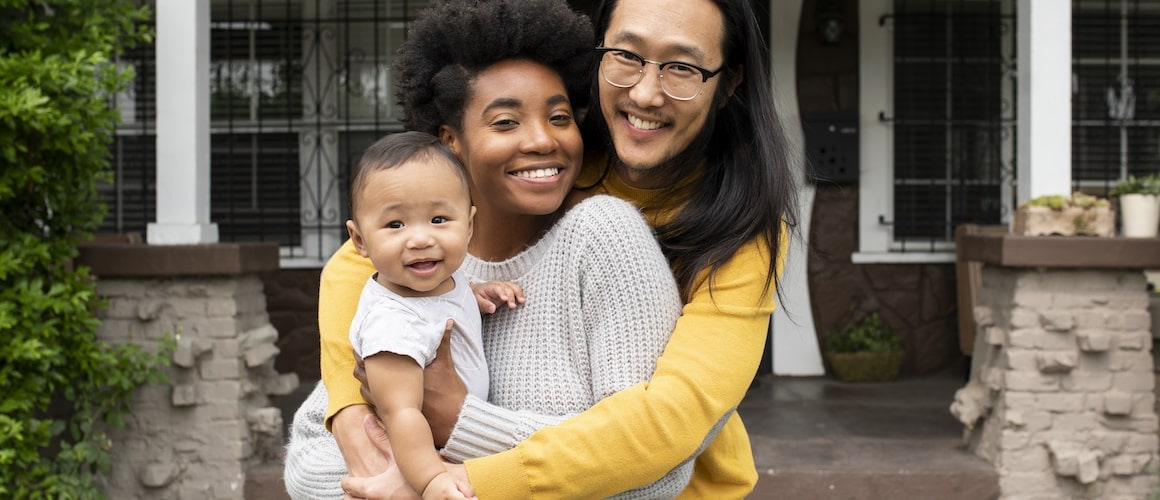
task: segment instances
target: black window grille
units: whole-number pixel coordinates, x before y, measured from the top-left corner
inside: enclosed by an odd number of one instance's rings
[[[135,234],[140,237],[144,237],[146,225],[155,220],[156,198],[156,178],[153,166],[155,162],[155,137],[151,134],[122,134],[115,137],[112,147],[113,180],[99,188],[102,199],[108,208],[104,220],[97,230],[102,233]]]
[[[325,259],[346,237],[344,222],[350,216],[347,198],[349,170],[364,148],[380,136],[401,130],[389,74],[392,55],[401,43],[410,20],[428,3],[422,0],[218,0],[211,3],[210,105],[211,127],[211,221],[217,224],[222,242],[252,241],[277,242],[289,258]],[[112,147],[114,180],[101,188],[110,210],[99,231],[145,234],[147,225],[155,220],[156,184],[154,46],[144,46],[125,55],[120,62],[133,67],[137,75],[130,88],[113,99],[123,118]]]
[[[1160,173],[1160,0],[1117,0],[1087,1],[1073,0],[1072,6],[1073,99],[1072,104],[1072,181],[1075,189],[1103,196],[1114,182],[1129,175],[1139,176]]]
[[[238,133],[214,134],[212,140],[211,169],[211,220],[218,225],[219,236],[222,241],[239,242],[275,241],[285,246],[297,246],[301,244],[301,222],[300,217],[298,137],[297,133]]]
[[[102,199],[108,207],[105,218],[97,231],[126,234],[135,233],[143,238],[147,224],[155,220],[156,199],[155,150],[154,120],[156,115],[155,84],[155,47],[149,43],[131,50],[118,60],[118,64],[131,67],[136,75],[126,89],[112,97],[111,104],[120,111],[121,121],[111,148],[113,179],[99,188]]]
[[[954,227],[964,223],[999,224],[1009,204],[1004,204],[1004,182],[1009,182],[1014,173],[1014,1],[993,0],[895,0],[892,17],[893,41],[894,117],[883,117],[892,122],[894,135],[893,212],[893,238],[900,251],[937,251],[953,240]]]

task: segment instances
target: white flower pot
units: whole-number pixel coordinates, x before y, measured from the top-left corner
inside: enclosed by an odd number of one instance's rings
[[[1123,235],[1127,237],[1139,238],[1156,237],[1160,223],[1160,198],[1156,195],[1132,194],[1125,194],[1120,196],[1120,206],[1121,210]]]

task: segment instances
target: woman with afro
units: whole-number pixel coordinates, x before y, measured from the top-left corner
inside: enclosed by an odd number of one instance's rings
[[[490,391],[486,402],[456,387],[429,388],[423,394],[425,414],[428,406],[459,408],[455,415],[426,414],[443,456],[452,461],[509,460],[508,450],[546,426],[558,424],[616,392],[648,380],[681,311],[680,293],[653,234],[635,207],[611,196],[595,196],[568,208],[563,203],[580,170],[584,150],[575,113],[586,105],[594,44],[591,23],[561,0],[441,0],[419,15],[394,61],[394,76],[406,128],[436,134],[465,165],[476,212],[474,230],[462,268],[471,281],[515,281],[525,290],[526,303],[483,316],[484,350],[490,370]],[[295,414],[283,472],[287,489],[293,498],[414,497],[379,441],[383,435],[354,375],[356,361],[348,338],[360,290],[374,268],[347,242],[323,268],[319,305],[322,381]],[[606,497],[624,490],[594,476],[583,484],[546,480],[551,490],[529,491],[522,478],[491,477],[468,463],[473,487],[496,497]],[[661,477],[636,476],[639,488],[622,493],[625,498],[676,497],[690,480],[694,455]],[[597,469],[619,450],[576,450]],[[429,370],[446,369],[450,351],[442,346]]]

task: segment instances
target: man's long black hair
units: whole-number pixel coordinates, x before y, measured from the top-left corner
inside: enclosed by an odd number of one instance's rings
[[[776,115],[767,49],[750,0],[713,0],[723,15],[725,32],[722,41],[726,70],[720,75],[712,109],[704,127],[687,149],[660,168],[672,186],[702,170],[700,180],[674,195],[688,200],[671,221],[656,228],[657,236],[685,297],[689,301],[698,276],[708,268],[710,277],[747,242],[760,237],[772,252],[765,286],[777,289],[776,258],[778,250],[797,224],[795,184],[791,158],[792,150]],[[611,164],[616,161],[605,118],[600,111],[598,75],[594,65],[592,73],[592,107],[583,124],[587,148],[607,148]],[[595,22],[598,41],[603,38],[618,0],[606,0],[597,7]],[[743,79],[730,97],[728,82]]]

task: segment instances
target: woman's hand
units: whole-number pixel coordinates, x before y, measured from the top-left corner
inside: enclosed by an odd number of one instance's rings
[[[342,488],[346,492],[345,499],[366,499],[370,500],[389,499],[399,499],[412,500],[421,498],[406,482],[397,466],[393,456],[387,435],[374,414],[367,414],[363,420],[363,428],[369,440],[390,463],[386,470],[374,476],[364,477],[346,476],[341,481]]]
[[[466,398],[467,392],[466,386],[456,372],[450,346],[450,337],[453,321],[448,320],[442,340],[436,352],[435,359],[424,369],[424,395],[422,412],[430,425],[435,445],[441,447],[446,444],[457,421],[459,412]]]

